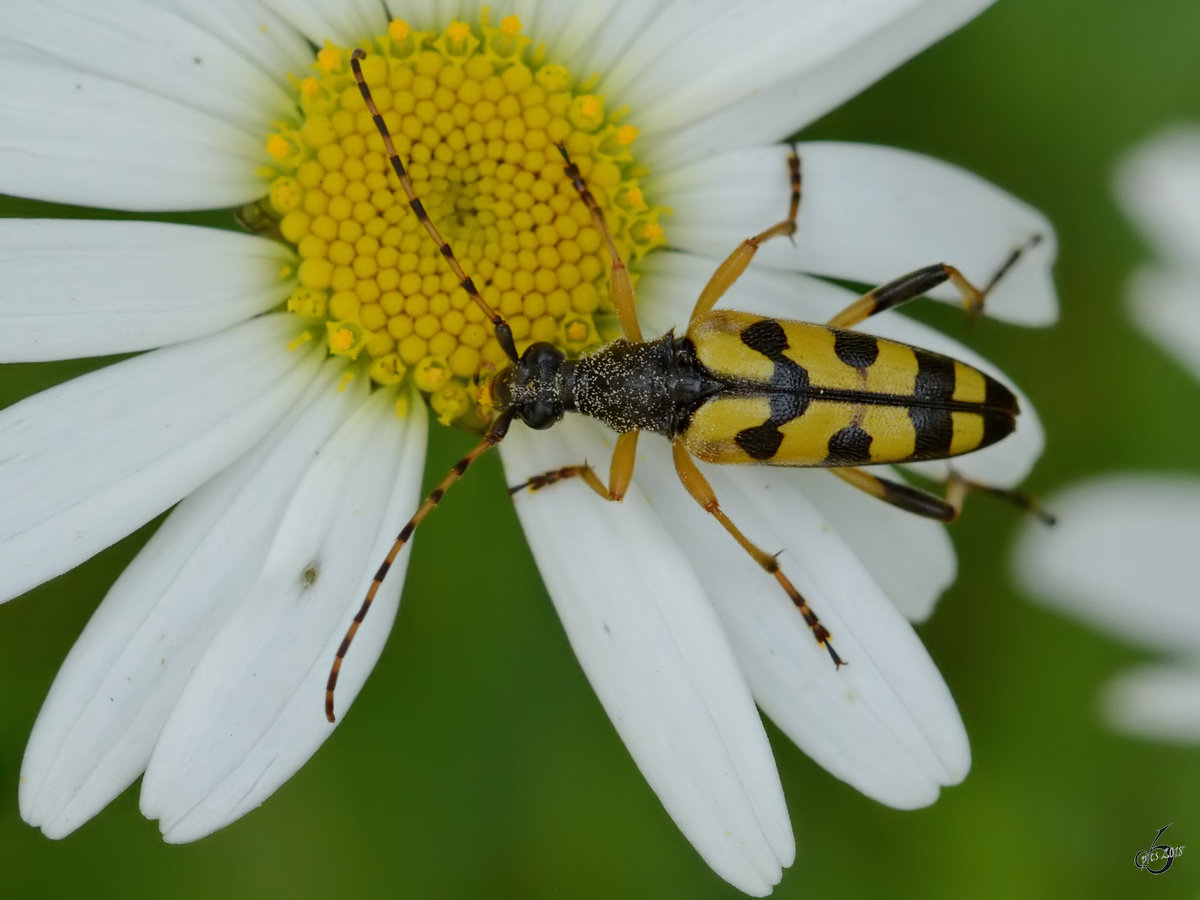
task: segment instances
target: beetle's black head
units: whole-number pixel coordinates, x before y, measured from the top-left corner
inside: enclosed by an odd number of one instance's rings
[[[530,345],[518,362],[501,371],[496,377],[492,387],[495,406],[500,410],[512,409],[516,417],[535,430],[549,428],[563,417],[565,410],[562,392],[558,376],[565,357],[561,350],[551,344],[542,342]]]

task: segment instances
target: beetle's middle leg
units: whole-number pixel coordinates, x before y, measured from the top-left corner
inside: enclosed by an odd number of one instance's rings
[[[572,477],[579,477],[596,493],[604,499],[619,502],[624,498],[633,475],[637,442],[639,432],[635,430],[619,434],[610,465],[608,486],[598,477],[590,464],[586,463],[564,467],[535,476],[522,483],[508,488],[511,495],[525,489],[534,491]]]
[[[837,668],[846,663],[834,649],[830,641],[831,635],[805,600],[782,571],[775,556],[767,553],[750,541],[728,517],[720,507],[714,491],[695,463],[682,441],[678,439],[672,442],[673,456],[678,476],[689,493],[704,510],[714,516],[746,552],[769,574],[773,575],[793,602],[811,631],[819,646],[825,648]]]
[[[790,237],[796,232],[796,223],[801,197],[802,182],[800,158],[793,144],[788,157],[791,190],[788,217],[754,236],[747,238],[716,269],[701,293],[691,315],[690,323],[709,312],[728,289],[745,271],[761,244],[774,237],[784,235]]]

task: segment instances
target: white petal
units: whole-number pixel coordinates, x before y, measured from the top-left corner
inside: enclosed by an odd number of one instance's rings
[[[300,394],[315,371],[316,353],[285,350],[286,341],[299,330],[293,316],[272,316],[252,321],[212,337],[159,350],[93,372],[16,403],[0,412],[0,502],[6,513],[0,524],[0,598],[9,599],[77,565],[171,506],[253,446]]]
[[[922,622],[930,616],[938,599],[954,580],[957,570],[957,559],[945,526],[939,522],[917,516],[880,501],[824,472],[788,470],[788,476],[772,480],[780,504],[786,507],[797,494],[803,496],[844,540],[867,571],[905,618],[913,622]],[[887,467],[873,467],[871,473],[901,481],[900,476]]]
[[[576,75],[585,77],[592,73],[608,73],[608,78],[621,77],[630,69],[623,56],[643,39],[656,40],[662,36],[664,24],[669,32],[680,22],[672,22],[672,15],[661,12],[669,5],[663,0],[640,2],[625,0],[606,0],[602,2],[574,5],[574,15],[558,40],[547,48],[553,58],[568,65]],[[626,100],[619,92],[608,97],[607,81],[601,85],[607,100],[617,106],[625,104]],[[696,17],[687,9],[681,14],[682,24],[691,28]],[[691,10],[701,9],[698,3]]]
[[[601,87],[637,112],[633,121],[647,137],[643,160],[654,170],[701,158],[728,148],[781,140],[853,96],[901,63],[970,19],[988,4],[988,0],[782,0],[745,6],[714,1],[706,5],[675,3],[614,65]],[[679,38],[664,42],[664,35]]]
[[[792,837],[770,749],[754,705],[718,621],[681,553],[635,483],[622,505],[603,502],[577,480],[534,495],[518,494],[517,508],[532,549],[576,656],[633,758],[670,815],[710,866],[739,889],[756,895],[768,893],[794,855]],[[509,481],[517,483],[530,475],[604,454],[605,443],[594,423],[571,421],[546,434],[533,435],[518,424],[502,447]]]
[[[383,6],[376,0],[264,0],[279,16],[301,32],[318,48],[330,41],[344,47],[351,47],[386,32],[388,23]]]
[[[402,19],[414,28],[441,31],[457,19],[472,25],[479,24],[482,7],[491,7],[491,24],[495,25],[504,17],[514,13],[521,17],[524,34],[533,35],[536,41],[544,40],[538,32],[530,31],[530,18],[526,7],[537,4],[532,0],[524,0],[498,7],[487,0],[383,0],[390,19]]]
[[[423,406],[415,397],[406,420],[395,418],[390,392],[378,392],[323,445],[288,505],[261,573],[197,665],[154,750],[142,785],[142,813],[158,820],[167,842],[198,840],[258,806],[299,768],[334,731],[323,715],[324,687],[336,650],[396,532],[418,503],[427,424]],[[340,713],[349,707],[381,653],[397,609],[408,556],[407,548],[394,566],[343,666],[336,696]]]
[[[1129,318],[1145,333],[1157,341],[1170,352],[1200,380],[1200,264],[1193,270],[1143,269],[1135,273],[1128,288]]]
[[[286,88],[285,72],[267,73],[253,56],[247,57],[224,39],[195,23],[185,9],[173,9],[170,4],[141,2],[137,0],[108,0],[103,4],[50,0],[7,0],[0,10],[0,54],[33,60],[74,73],[85,73],[118,83],[204,113],[234,125],[249,135],[257,135],[273,121],[295,107],[294,93]],[[216,9],[211,9],[200,18],[220,19]],[[233,6],[228,0],[215,6]]]
[[[1054,529],[1029,527],[1014,552],[1014,574],[1029,592],[1055,607],[1075,614],[1121,638],[1148,646],[1195,653],[1200,646],[1200,608],[1196,603],[1196,553],[1200,543],[1200,481],[1193,479],[1129,475],[1090,480],[1049,499],[1046,505],[1059,519]]]
[[[167,0],[177,13],[211,34],[262,70],[267,77],[276,80],[286,91],[294,106],[294,90],[287,76],[304,74],[313,62],[313,48],[296,29],[280,18],[261,0],[222,0],[200,4],[187,0]]]
[[[1028,325],[1046,325],[1056,320],[1057,302],[1050,270],[1056,254],[1054,232],[1047,219],[1031,207],[963,169],[908,151],[860,144],[821,142],[799,144],[804,188],[794,243],[778,238],[766,243],[755,258],[754,265],[786,269],[876,285],[940,261],[956,266],[977,285],[984,286],[1014,249],[1038,234],[1042,243],[1028,250],[989,295],[985,311],[991,316]],[[656,199],[675,213],[664,223],[670,245],[723,260],[745,238],[774,224],[786,215],[789,189],[785,146],[748,147],[708,157],[685,166],[665,167],[652,183]],[[930,294],[961,305],[961,296],[949,283]]]
[[[20,800],[23,818],[56,839],[68,834],[99,811],[144,771],[153,747],[192,670],[231,611],[257,577],[285,507],[304,469],[310,464],[327,436],[363,398],[362,392],[335,390],[342,364],[330,361],[285,418],[257,447],[182,502],[111,588],[62,666],[35,725],[22,765]]]
[[[940,786],[958,783],[970,768],[970,754],[964,728],[945,683],[914,632],[863,567],[847,543],[792,485],[793,472],[765,467],[702,467],[724,510],[747,536],[770,554],[782,549],[782,568],[833,634],[833,645],[848,664],[837,670],[782,589],[679,486],[665,452],[651,453],[647,447],[635,478],[647,488],[663,525],[684,548],[717,609],[758,703],[799,747],[829,771],[878,801],[903,809],[926,805],[936,799]]]
[[[1200,669],[1193,667],[1144,666],[1122,674],[1106,687],[1102,701],[1106,717],[1116,727],[1135,736],[1155,740],[1200,743]]]
[[[967,478],[1003,488],[1017,484],[1028,474],[1044,447],[1044,431],[1031,402],[994,366],[973,351],[932,328],[890,311],[874,316],[860,326],[860,330],[929,349],[962,360],[1001,380],[1016,393],[1021,409],[1015,433],[992,446],[953,459],[952,463],[938,461],[910,466],[928,477],[945,480],[951,468]],[[782,318],[824,322],[851,302],[856,295],[838,286],[796,274],[751,268],[731,287],[718,306]],[[661,252],[648,257],[642,267],[643,277],[638,286],[644,325],[653,333],[660,333],[671,327],[684,332],[693,303],[711,272],[712,262],[690,254]]]
[[[0,94],[0,192],[56,202],[131,210],[202,209],[226,207],[249,202],[265,193],[265,182],[254,170],[267,160],[263,135],[253,136],[227,120],[113,79],[38,62],[0,56],[0,84],[7,86]]]
[[[229,231],[175,224],[142,222],[0,219],[0,361],[22,362],[94,356],[148,349],[213,333],[278,305],[289,287],[279,279],[279,270],[294,257],[280,243]]]
[[[1161,253],[1176,265],[1194,266],[1200,253],[1200,127],[1179,125],[1166,130],[1136,150],[1118,170],[1116,181],[1117,195],[1125,209]]]

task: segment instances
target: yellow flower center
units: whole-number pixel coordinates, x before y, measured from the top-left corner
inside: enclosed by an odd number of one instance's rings
[[[663,242],[659,210],[646,203],[631,150],[637,131],[605,108],[604,99],[559,64],[547,63],[542,49],[533,47],[513,15],[492,26],[485,12],[478,26],[453,21],[442,33],[415,30],[399,19],[367,46],[362,72],[422,204],[485,300],[508,320],[520,351],[532,341],[550,341],[574,356],[593,348],[615,333],[608,294],[608,253],[585,205],[564,174],[556,143],[565,144],[603,210],[621,255],[630,265]],[[261,208],[300,258],[287,309],[310,322],[309,334],[382,386],[410,383],[427,395],[440,421],[479,425],[475,388],[479,378],[509,364],[480,309],[471,302],[405,199],[350,68],[350,49],[326,44],[307,77],[297,79],[298,119],[277,124],[266,142],[272,164],[261,171],[271,182]]]

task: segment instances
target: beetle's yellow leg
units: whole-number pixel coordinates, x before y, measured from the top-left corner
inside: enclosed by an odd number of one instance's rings
[[[794,145],[788,155],[791,189],[791,196],[787,218],[754,236],[746,239],[715,271],[701,293],[691,315],[691,322],[709,312],[728,289],[745,271],[761,244],[771,238],[782,235],[790,237],[796,232],[796,222],[801,196],[801,174],[800,159]]]
[[[612,238],[604,215],[587,185],[580,171],[569,155],[564,145],[560,143],[557,147],[565,162],[564,170],[590,212],[595,226],[600,233],[607,247],[611,261],[611,284],[612,300],[624,337],[631,342],[639,342],[643,340],[636,312],[636,301],[632,282],[627,269]]]
[[[922,296],[935,287],[949,281],[957,288],[962,296],[965,310],[969,318],[974,319],[982,311],[986,297],[1000,280],[1012,267],[1024,252],[1040,242],[1041,236],[1035,235],[1013,250],[982,290],[974,285],[954,267],[944,263],[935,264],[912,272],[874,289],[861,297],[828,321],[829,326],[849,328],[882,311],[895,308]]]
[[[830,642],[830,634],[806,601],[782,571],[776,558],[762,550],[745,536],[720,508],[716,495],[681,441],[675,440],[672,445],[674,461],[678,476],[690,495],[728,531],[738,543],[765,571],[774,576],[797,608],[819,645],[826,649],[837,668],[845,664]]]
[[[588,463],[565,467],[535,476],[520,484],[509,488],[510,495],[524,489],[537,490],[568,478],[581,477],[593,491],[606,500],[621,501],[625,495],[633,475],[637,442],[639,431],[619,433],[610,466],[609,483],[606,487]]]

